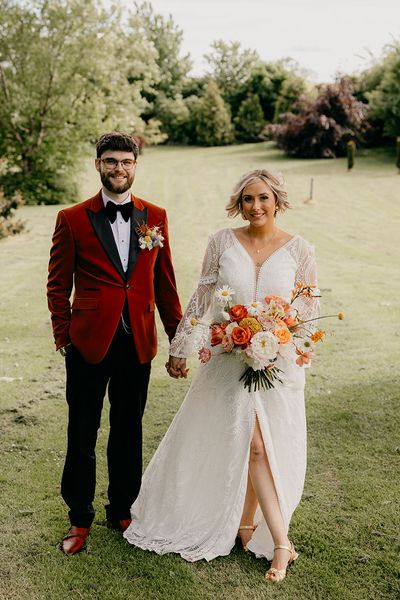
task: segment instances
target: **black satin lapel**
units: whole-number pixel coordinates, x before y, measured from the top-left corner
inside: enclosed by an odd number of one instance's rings
[[[140,225],[144,222],[147,223],[147,207],[142,212],[134,206],[131,221],[130,244],[128,266],[126,274],[127,280],[132,275],[140,250],[138,241],[139,237],[135,230],[138,225]]]
[[[120,275],[125,279],[125,275],[112,231],[109,220],[103,211],[98,212],[96,213],[89,210],[87,212],[96,234],[99,240],[112,263]]]

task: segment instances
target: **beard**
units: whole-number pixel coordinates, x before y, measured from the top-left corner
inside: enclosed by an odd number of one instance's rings
[[[100,175],[101,181],[105,189],[113,193],[117,194],[121,194],[129,190],[134,180],[134,173],[130,174],[128,173],[125,175],[127,179],[117,182],[110,177],[112,176],[107,174],[101,170]]]

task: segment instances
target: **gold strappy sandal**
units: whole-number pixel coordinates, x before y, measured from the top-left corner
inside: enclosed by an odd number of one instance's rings
[[[288,562],[286,568],[280,570],[272,567],[268,570],[265,576],[266,580],[272,582],[276,583],[280,582],[284,580],[286,576],[287,567],[297,559],[299,555],[295,550],[293,543],[290,540],[290,547],[282,545],[275,546],[274,550],[281,549],[287,550],[291,554]]]
[[[257,527],[257,525],[243,525],[239,527],[237,536],[241,541],[240,535],[240,531],[243,530],[250,530],[254,532]],[[249,551],[247,545],[242,542],[243,549],[246,553],[247,552]]]

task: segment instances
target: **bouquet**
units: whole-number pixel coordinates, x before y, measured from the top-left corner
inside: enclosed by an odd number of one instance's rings
[[[226,285],[216,290],[216,299],[222,309],[223,320],[210,325],[211,334],[210,348],[203,347],[199,352],[199,360],[204,363],[208,362],[214,353],[234,354],[243,360],[247,367],[240,379],[248,391],[273,388],[276,381],[282,383],[281,375],[283,371],[277,367],[277,358],[281,357],[292,360],[300,367],[309,365],[314,355],[316,344],[324,338],[324,331],[315,327],[315,322],[320,319],[335,316],[341,320],[345,317],[343,313],[302,320],[295,304],[299,297],[320,298],[320,293],[316,286],[297,283],[291,295],[291,301],[288,302],[280,296],[272,295],[265,297],[263,302],[255,301],[248,305],[232,304],[235,291]],[[196,325],[197,320],[193,318],[191,324]]]

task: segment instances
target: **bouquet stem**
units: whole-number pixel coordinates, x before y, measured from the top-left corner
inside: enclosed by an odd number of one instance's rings
[[[282,380],[278,377],[278,373],[282,373],[283,371],[275,366],[271,369],[266,368],[262,370],[254,370],[250,367],[248,367],[243,374],[239,380],[239,381],[243,381],[245,388],[249,388],[248,389],[249,394],[252,390],[253,385],[253,391],[257,391],[261,389],[267,390],[275,387],[274,384],[275,380],[282,384]]]

